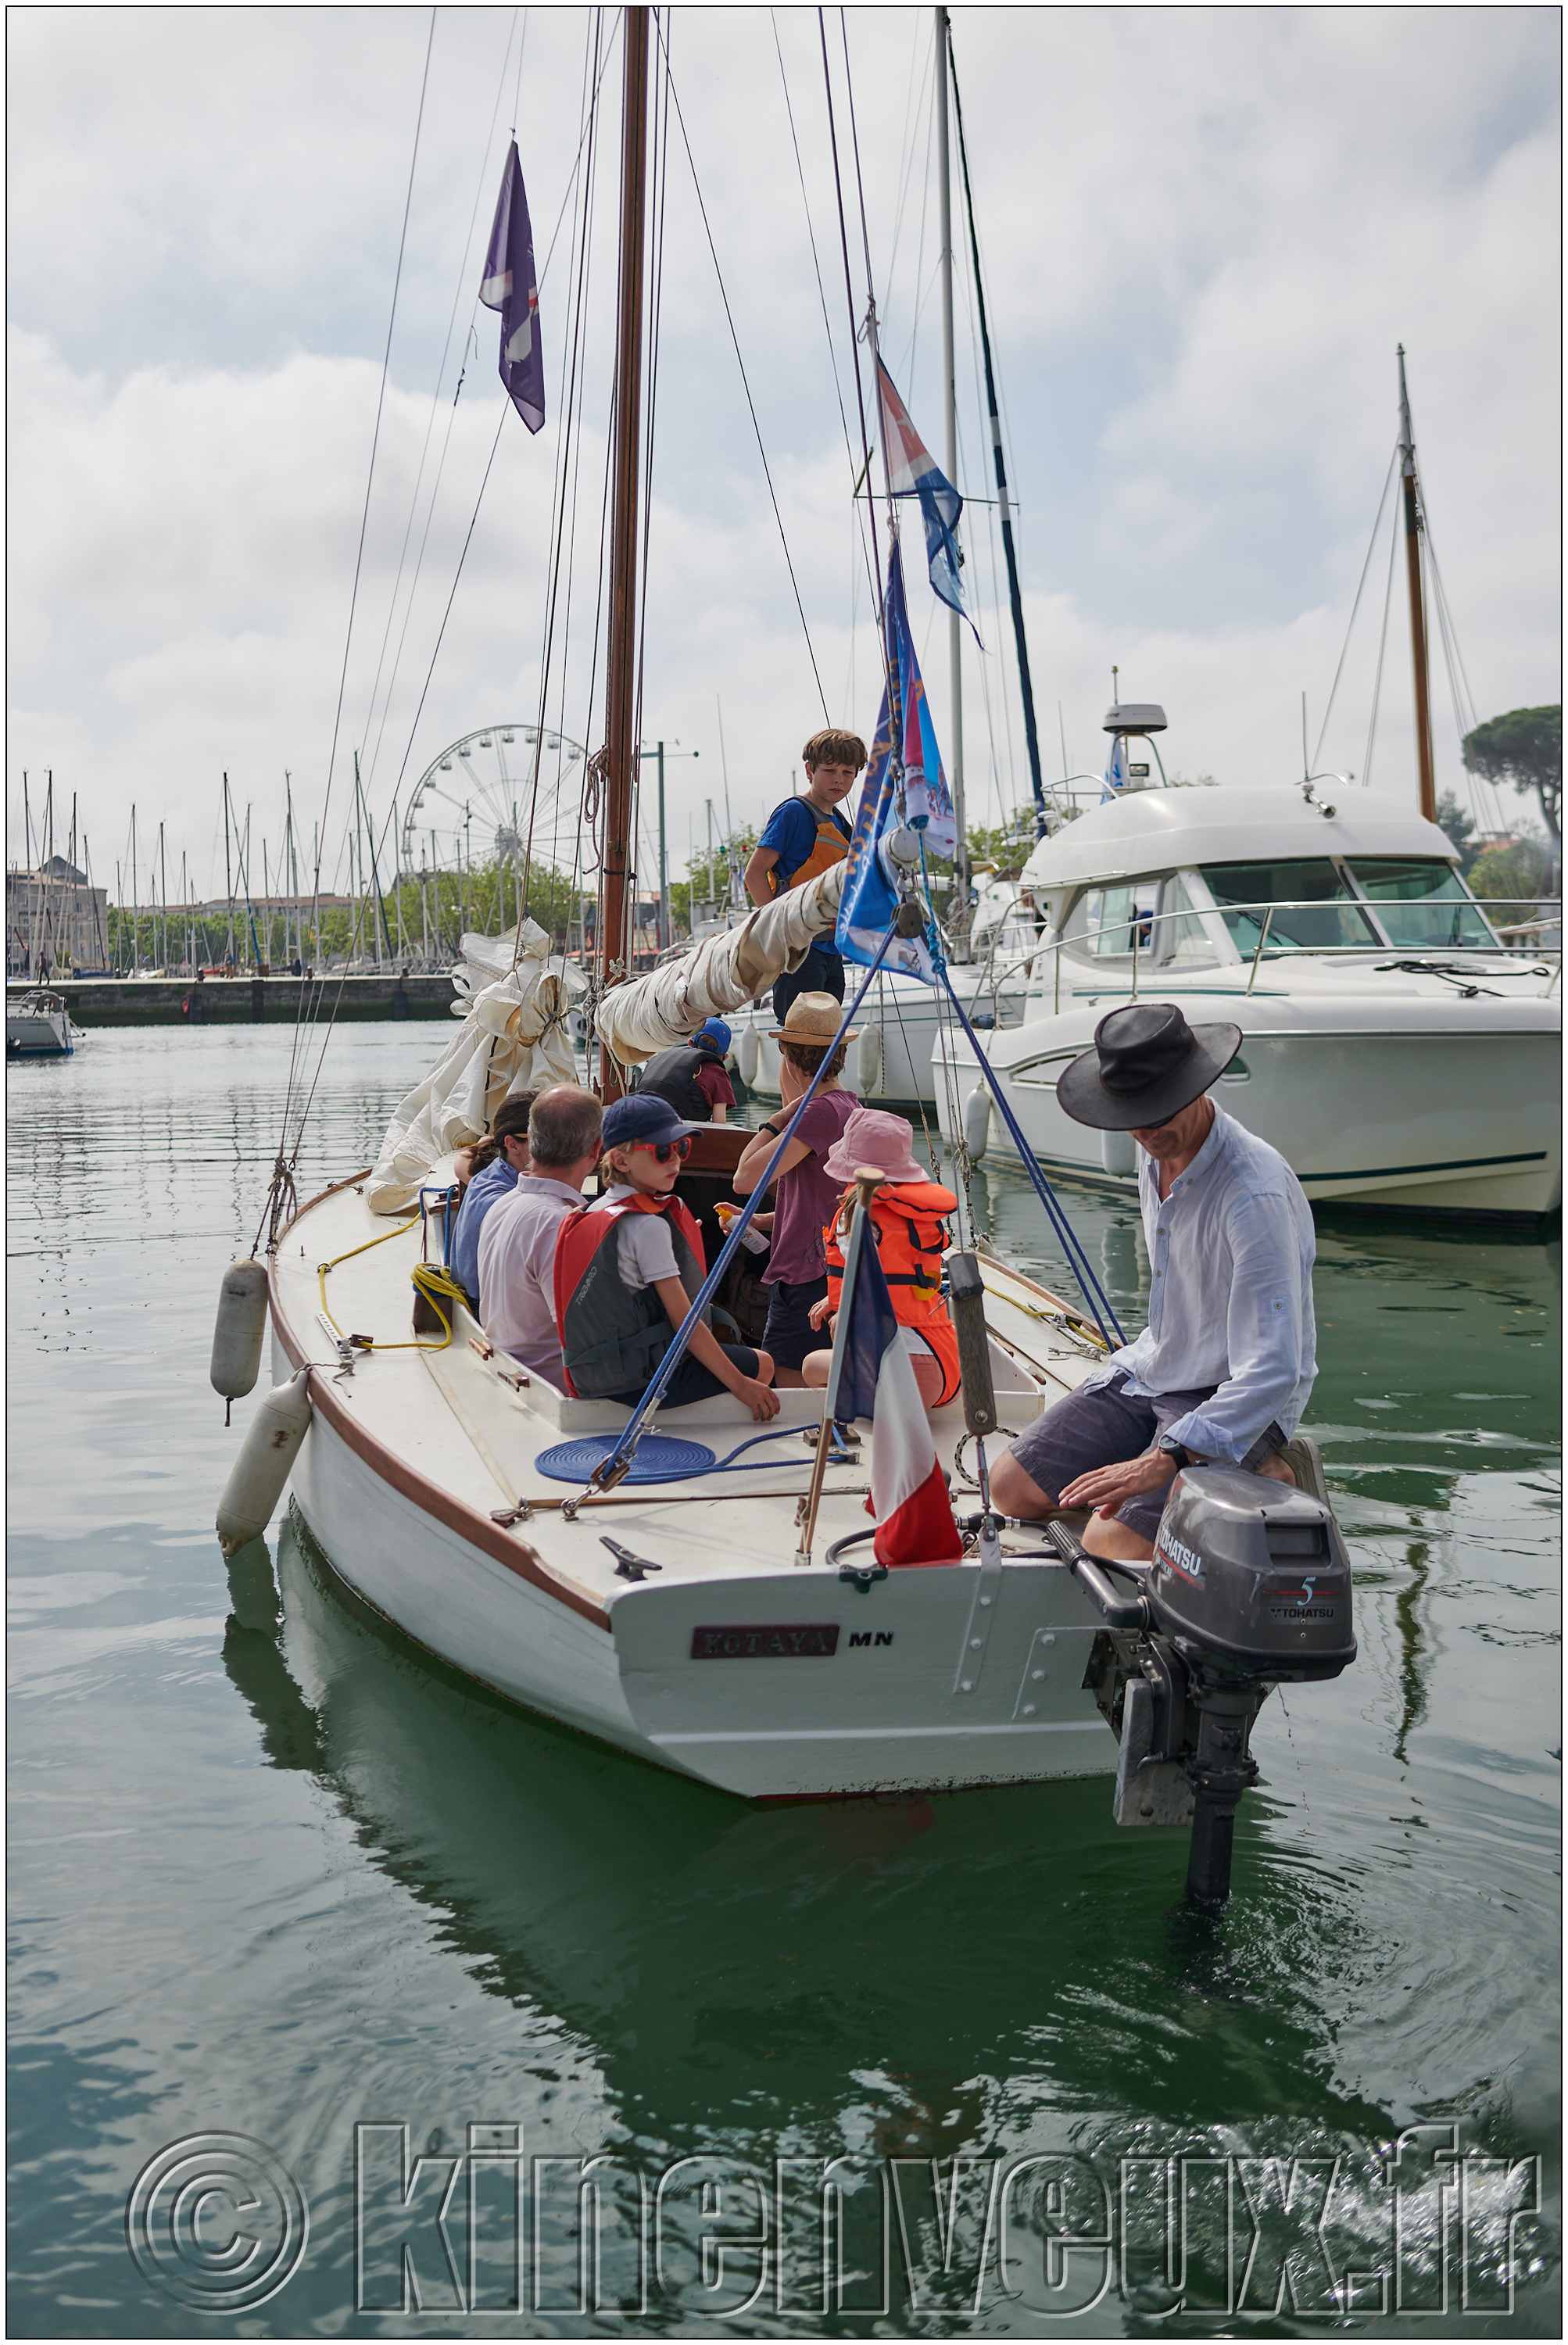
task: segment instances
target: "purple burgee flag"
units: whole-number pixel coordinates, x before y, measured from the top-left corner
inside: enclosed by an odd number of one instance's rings
[[[502,325],[499,373],[506,390],[528,430],[537,433],[545,421],[545,384],[531,227],[515,139],[510,146],[480,290],[481,303],[501,312]]]

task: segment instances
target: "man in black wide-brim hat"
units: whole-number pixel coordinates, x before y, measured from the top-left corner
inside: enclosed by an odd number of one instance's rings
[[[1096,1027],[1094,1046],[1058,1078],[1056,1100],[1073,1120],[1101,1129],[1128,1131],[1140,1146],[1139,1191],[1151,1271],[1148,1324],[1143,1334],[1037,1419],[997,1462],[990,1480],[993,1501],[1005,1515],[1039,1519],[1058,1511],[1094,1508],[1082,1543],[1089,1552],[1130,1561],[1149,1559],[1169,1489],[1184,1465],[1220,1464],[1323,1490],[1315,1446],[1294,1436],[1316,1374],[1311,1280],[1315,1244],[1310,1211],[1299,1183],[1280,1154],[1214,1104],[1207,1091],[1236,1056],[1242,1034],[1233,1023],[1190,1026],[1175,1004],[1139,1003],[1111,1011]]]

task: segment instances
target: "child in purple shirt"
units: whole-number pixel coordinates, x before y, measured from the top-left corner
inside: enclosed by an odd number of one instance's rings
[[[824,1229],[837,1213],[842,1184],[826,1175],[822,1163],[860,1101],[838,1082],[853,1030],[832,1048],[842,1011],[830,993],[804,992],[791,1002],[782,1028],[773,1032],[779,1044],[782,1108],[778,1116],[764,1123],[739,1160],[733,1184],[739,1196],[749,1196],[762,1178],[790,1114],[826,1061],[822,1081],[792,1135],[776,1180],[770,1258],[762,1278],[771,1291],[763,1345],[775,1363],[775,1386],[802,1388],[801,1363],[820,1344],[809,1323],[810,1309],[828,1294]]]

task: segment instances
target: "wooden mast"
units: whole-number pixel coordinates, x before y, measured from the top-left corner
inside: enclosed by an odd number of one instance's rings
[[[630,972],[628,878],[631,868],[633,785],[637,764],[636,741],[638,489],[646,192],[648,11],[644,5],[625,10],[620,249],[606,685],[605,849],[600,880],[597,949],[601,984],[606,986]],[[601,1048],[601,1091],[606,1101],[620,1094],[611,1056]]]
[[[1405,374],[1403,345],[1398,348],[1400,426],[1400,466],[1402,478],[1414,683],[1416,734],[1420,810],[1427,820],[1436,822],[1436,800],[1430,709],[1430,665],[1425,617],[1420,542],[1421,523],[1412,431]]]

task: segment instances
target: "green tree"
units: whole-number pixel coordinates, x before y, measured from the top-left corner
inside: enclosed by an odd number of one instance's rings
[[[1552,839],[1560,842],[1562,705],[1510,711],[1480,726],[1462,740],[1462,757],[1467,768],[1494,784],[1509,783],[1522,793],[1535,790]]]
[[[1549,860],[1546,849],[1536,838],[1523,838],[1508,847],[1492,847],[1477,857],[1468,876],[1471,890],[1486,905],[1489,920],[1506,926],[1532,919]]]
[[[1479,852],[1472,837],[1475,827],[1473,816],[1461,807],[1456,795],[1451,791],[1442,794],[1438,802],[1437,812],[1438,825],[1458,854],[1461,872],[1468,876]]]

